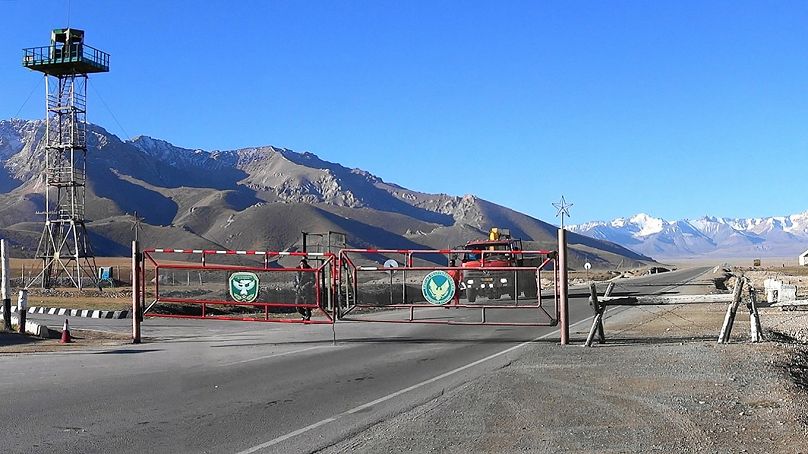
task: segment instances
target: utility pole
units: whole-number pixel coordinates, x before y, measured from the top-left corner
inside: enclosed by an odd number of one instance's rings
[[[142,228],[141,224],[143,219],[139,217],[139,216],[136,210],[133,214],[134,219],[133,221],[133,225],[131,229],[134,233],[134,240],[136,243],[139,241],[139,237],[138,232],[143,229]]]
[[[560,341],[561,345],[567,345],[569,342],[569,321],[568,310],[569,306],[568,293],[568,280],[567,247],[566,231],[564,228],[564,216],[570,217],[569,209],[572,207],[572,203],[567,203],[563,195],[562,196],[560,202],[551,204],[558,210],[556,216],[561,218],[561,226],[558,231],[558,264],[559,270],[558,277],[559,281],[560,305],[559,321],[560,327]]]

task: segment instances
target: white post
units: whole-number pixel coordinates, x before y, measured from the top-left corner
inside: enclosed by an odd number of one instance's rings
[[[750,336],[752,342],[762,342],[762,328],[757,307],[756,292],[749,282],[750,290],[750,302],[749,306],[750,318]]]
[[[24,334],[26,325],[26,319],[28,308],[27,293],[27,289],[20,289],[18,297],[18,302],[17,304],[19,317],[18,330],[19,334]]]
[[[0,292],[2,299],[4,314],[4,326],[5,330],[9,331],[12,329],[11,322],[10,275],[8,249],[8,243],[6,239],[0,239],[0,254],[1,270],[2,276],[0,276]]]

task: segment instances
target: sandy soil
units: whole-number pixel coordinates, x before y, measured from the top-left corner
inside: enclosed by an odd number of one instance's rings
[[[738,267],[753,267],[755,258],[749,257],[732,257],[728,258],[714,257],[699,257],[697,258],[664,259],[664,262],[674,265],[686,267],[693,266],[707,266],[726,265]],[[760,258],[762,267],[777,267],[777,268],[798,266],[798,259],[796,253],[794,256],[782,257],[770,257]]]

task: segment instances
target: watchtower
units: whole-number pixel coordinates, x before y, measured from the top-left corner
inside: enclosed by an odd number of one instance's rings
[[[42,259],[41,286],[49,289],[64,273],[73,287],[82,288],[82,278],[89,279],[94,285],[98,284],[95,259],[85,224],[86,161],[87,145],[86,106],[88,73],[109,72],[109,54],[84,44],[84,31],[73,28],[52,30],[50,45],[23,49],[23,66],[44,74],[45,80],[46,115],[44,180],[45,184],[45,224],[35,257]]]

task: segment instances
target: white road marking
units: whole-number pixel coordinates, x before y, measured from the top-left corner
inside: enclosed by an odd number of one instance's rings
[[[259,357],[251,358],[243,360],[227,363],[219,365],[219,367],[223,367],[246,363],[275,357],[279,357],[303,352],[312,350],[314,349],[323,348],[323,346],[315,346],[306,348],[303,349],[290,351],[272,354]]]
[[[356,407],[281,436],[239,452],[236,454],[250,454],[278,444],[289,439],[325,425],[346,416],[360,412],[366,409],[387,401],[406,393],[415,390],[488,361],[495,358],[502,356],[529,344],[558,334],[560,330],[554,331],[488,356],[421,382],[406,388],[396,391],[392,393]],[[570,328],[577,325],[591,320],[592,316],[570,325]]]

